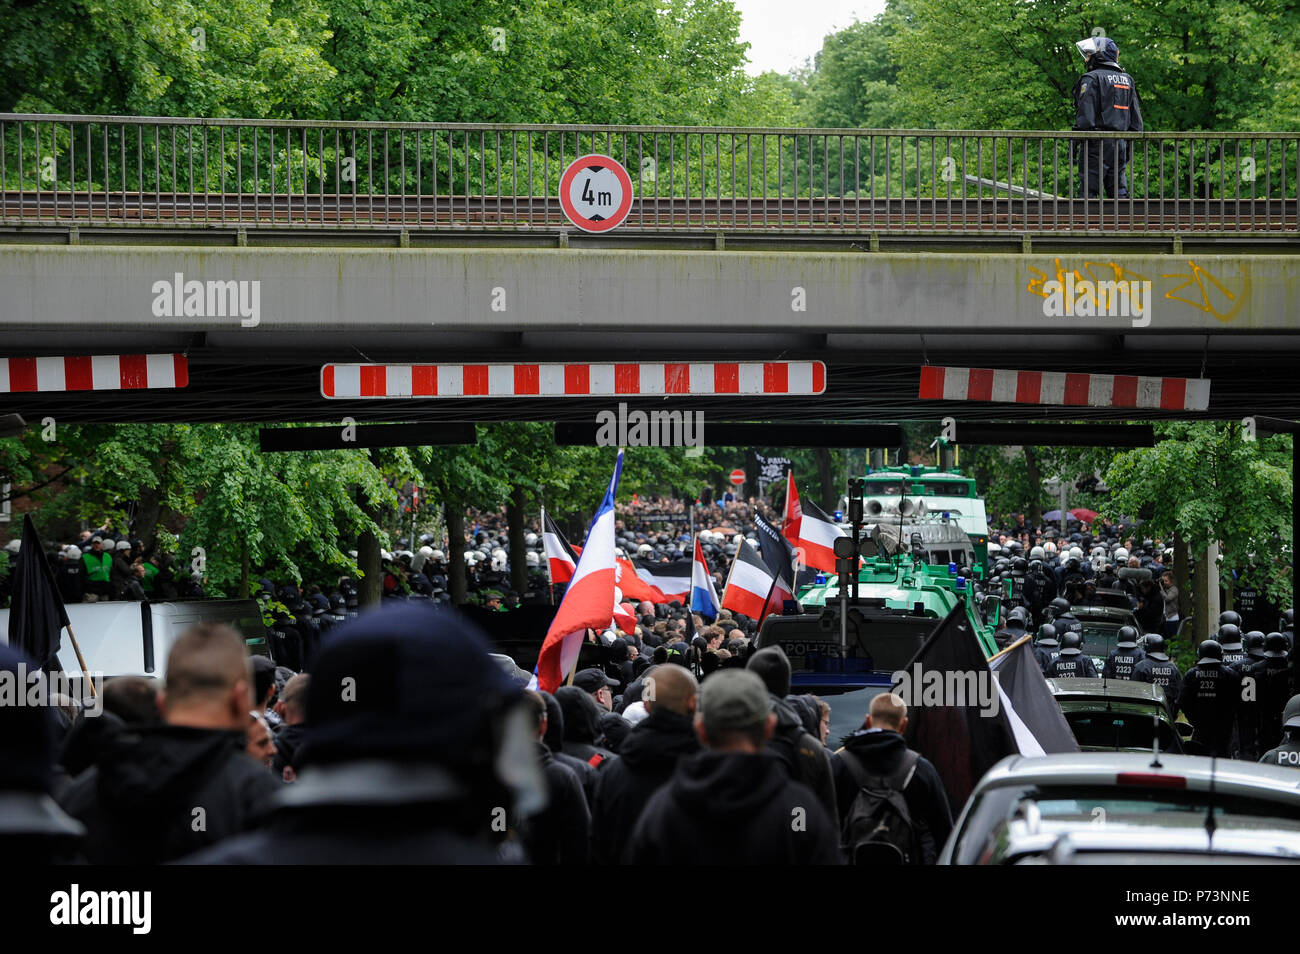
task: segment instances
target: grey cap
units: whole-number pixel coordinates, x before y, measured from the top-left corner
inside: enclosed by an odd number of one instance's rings
[[[116,543],[115,549],[119,551],[125,551],[131,549],[131,545],[129,541],[123,540]]]
[[[763,681],[754,672],[738,669],[720,669],[706,679],[700,689],[699,708],[706,730],[711,735],[721,732],[750,729],[764,722],[772,708],[768,691]]]

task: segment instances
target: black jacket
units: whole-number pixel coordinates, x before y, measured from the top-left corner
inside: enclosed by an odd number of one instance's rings
[[[1081,652],[1068,655],[1060,654],[1049,664],[1045,672],[1046,678],[1078,677],[1083,678],[1097,678],[1098,674],[1095,664],[1090,656]]]
[[[918,831],[922,842],[924,863],[933,864],[949,835],[953,822],[945,790],[936,769],[926,758],[920,757],[913,777],[902,793],[914,826]],[[859,758],[868,772],[876,775],[887,775],[897,770],[907,750],[904,738],[895,731],[878,729],[858,730],[846,739],[844,748]],[[841,819],[846,819],[859,790],[859,786],[843,759],[837,755],[833,760],[839,815]]]
[[[1117,646],[1109,655],[1105,661],[1102,671],[1103,678],[1111,679],[1130,680],[1134,679],[1135,667],[1145,656],[1142,650],[1131,644],[1127,646]]]
[[[797,865],[841,863],[838,833],[811,790],[791,780],[783,762],[768,752],[753,754],[704,751],[681,761],[671,781],[652,795],[632,834],[627,848],[626,861],[635,865]]]
[[[1204,750],[1198,754],[1216,754],[1223,758],[1231,755],[1231,743],[1241,692],[1241,676],[1228,665],[1212,662],[1198,664],[1190,668],[1184,677],[1180,700],[1180,706],[1195,729],[1194,740]]]
[[[85,854],[91,864],[153,864],[173,860],[253,827],[263,818],[278,784],[265,768],[246,754],[244,732],[162,725],[130,728],[105,739],[98,765],[85,771],[69,786],[61,801],[63,808],[87,827]]]
[[[777,718],[777,725],[767,748],[783,760],[792,779],[806,785],[814,792],[832,825],[838,832],[839,820],[833,773],[828,752],[824,745],[805,730],[802,722],[786,702],[774,695],[770,695]]]
[[[598,774],[592,808],[592,861],[599,864],[618,864],[639,816],[652,795],[671,778],[679,761],[701,750],[691,719],[665,709],[655,709],[649,716],[632,729],[623,743],[619,758]]]
[[[1120,132],[1133,131],[1140,132],[1144,129],[1135,81],[1115,63],[1099,63],[1095,68],[1081,76],[1073,88],[1072,97],[1076,105],[1075,130],[1102,130]]]
[[[1167,658],[1158,660],[1148,655],[1143,657],[1134,668],[1133,680],[1161,686],[1165,690],[1166,700],[1172,716],[1176,716],[1179,710],[1182,687],[1182,675],[1176,664]]]
[[[306,728],[305,722],[292,725],[286,724],[281,726],[274,736],[276,751],[272,761],[272,770],[277,777],[283,777],[284,769],[290,766],[297,770],[299,750],[302,744]]]
[[[541,812],[522,821],[519,826],[523,842],[531,861],[538,865],[584,865],[588,862],[591,818],[586,797],[577,774],[566,765],[558,761],[544,743],[539,742],[537,748],[548,796],[548,804]]]
[[[597,743],[601,737],[600,716],[603,711],[591,696],[583,690],[572,686],[565,686],[557,689],[555,695],[564,716],[562,751],[589,764],[597,769],[609,760],[618,757],[611,751]]]

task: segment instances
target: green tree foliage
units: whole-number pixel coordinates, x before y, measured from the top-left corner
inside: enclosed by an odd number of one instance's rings
[[[1290,546],[1292,538],[1291,436],[1278,435],[1249,440],[1237,423],[1177,422],[1156,424],[1159,441],[1156,446],[1118,453],[1104,476],[1113,493],[1105,515],[1125,513],[1143,516],[1145,534],[1169,537],[1178,531],[1196,553],[1217,540],[1222,546],[1222,573],[1247,573],[1280,605],[1290,605],[1293,589]]]

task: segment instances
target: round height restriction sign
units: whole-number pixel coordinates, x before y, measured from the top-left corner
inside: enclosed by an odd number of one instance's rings
[[[630,210],[633,198],[633,188],[630,176],[620,163],[606,155],[590,154],[574,160],[565,170],[561,177],[559,195],[562,208],[568,219],[578,228],[588,232],[606,232],[622,224]]]

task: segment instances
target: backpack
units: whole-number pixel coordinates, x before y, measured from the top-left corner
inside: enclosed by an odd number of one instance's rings
[[[843,823],[842,841],[850,863],[857,865],[918,865],[923,862],[920,836],[910,815],[903,793],[914,775],[921,756],[910,748],[905,754],[898,769],[889,776],[871,775],[857,756],[847,750],[840,751],[841,757],[860,788]]]

